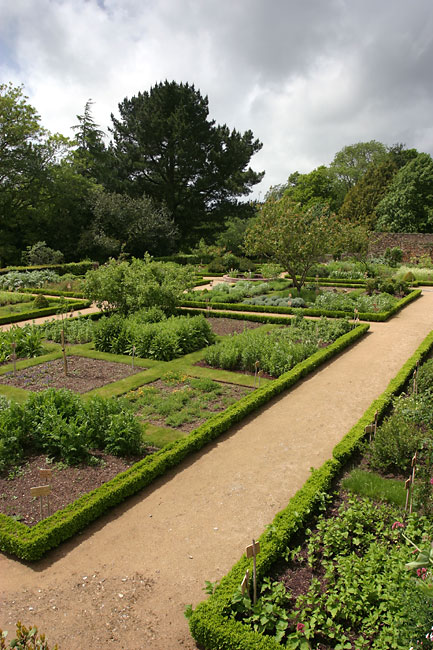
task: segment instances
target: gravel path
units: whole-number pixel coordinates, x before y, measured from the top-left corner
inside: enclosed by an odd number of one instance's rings
[[[57,642],[62,650],[76,650],[89,647],[122,650],[165,650],[179,648],[190,650],[195,648],[182,612],[187,603],[197,604],[204,596],[203,583],[220,579],[240,556],[253,537],[257,538],[266,526],[308,477],[312,466],[319,467],[330,455],[334,446],[380,393],[433,327],[433,291],[427,291],[388,323],[372,323],[371,332],[354,346],[301,382],[295,389],[278,398],[164,477],[88,528],[79,536],[50,553],[45,559],[30,566],[0,554],[0,628],[12,630],[16,620],[38,627],[45,632],[50,643]]]

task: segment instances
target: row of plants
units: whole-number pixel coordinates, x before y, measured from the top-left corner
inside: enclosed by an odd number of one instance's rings
[[[244,303],[233,304],[225,303],[213,303],[211,308],[216,309],[258,312],[263,312],[311,316],[325,316],[333,318],[342,318],[347,317],[348,312],[340,309],[330,309],[311,307],[298,308],[296,307],[267,305],[259,304],[252,305]],[[406,305],[420,296],[423,291],[416,289],[403,298],[394,303],[387,311],[369,311],[363,312],[359,311],[357,315],[359,319],[364,320],[382,322],[387,320],[399,311]],[[185,300],[181,305],[188,307],[202,308],[204,306],[198,301],[189,301]]]
[[[282,289],[290,285],[285,281],[269,283],[262,282],[256,283],[246,281],[240,281],[235,284],[223,282],[213,286],[210,290],[192,291],[185,294],[184,299],[211,303],[218,302],[237,303],[247,297],[265,294],[276,289]]]
[[[291,386],[332,357],[351,345],[368,331],[368,324],[363,324],[344,335],[329,346],[320,350],[275,381],[267,383],[199,426],[188,436],[167,445],[159,451],[147,457],[96,490],[80,498],[65,508],[40,522],[30,530],[27,526],[4,515],[0,515],[0,549],[25,560],[37,560],[47,552],[75,534],[106,511],[140,490],[170,469],[178,465],[186,456],[199,450],[248,415]]]
[[[306,320],[301,316],[297,316],[290,321],[291,327],[279,328],[271,331],[251,330],[229,337],[205,351],[204,360],[208,365],[229,370],[244,370],[253,372],[259,369],[274,377],[278,377],[317,351],[319,347],[327,345],[352,329],[353,325],[345,320],[328,320],[324,318],[317,321]]]
[[[17,326],[13,326],[8,330],[4,331],[0,331],[0,363],[11,361],[13,356],[14,350],[17,359],[24,358],[31,358],[39,356],[45,353],[43,342],[44,335],[40,329],[32,325],[28,324],[21,327]]]
[[[257,574],[263,597],[256,605],[252,605],[248,594],[241,594],[239,587],[247,568],[251,574],[252,562],[243,556],[216,588],[210,599],[200,604],[194,612],[189,611],[191,631],[195,640],[208,650],[223,648],[227,650],[277,650],[282,640],[286,647],[304,650],[314,647],[351,648],[402,649],[417,641],[431,648],[431,605],[426,604],[425,595],[418,591],[419,584],[411,581],[403,566],[412,558],[413,542],[418,550],[418,557],[407,567],[417,570],[419,576],[425,575],[431,565],[428,552],[419,548],[426,543],[423,534],[431,538],[433,533],[432,518],[414,514],[406,519],[404,537],[398,535],[398,530],[402,530],[401,513],[389,506],[378,506],[367,500],[361,501],[346,500],[340,507],[334,506],[334,517],[322,518],[317,524],[316,517],[323,510],[336,479],[341,476],[348,462],[362,448],[366,425],[372,422],[377,411],[380,420],[387,414],[396,396],[402,392],[420,361],[426,358],[433,346],[432,331],[378,399],[373,402],[358,422],[334,448],[333,458],[316,470],[260,537],[261,550],[257,558]],[[281,583],[275,580],[284,561],[296,572],[303,571],[314,578],[309,589],[297,598],[292,598]],[[298,543],[306,540],[303,549]]]
[[[25,404],[19,404],[0,396],[0,472],[22,463],[28,455],[42,453],[53,459],[71,465],[83,462],[91,463],[93,457],[90,451],[97,449],[114,455],[123,456],[140,454],[142,448],[140,423],[134,415],[128,400],[106,399],[95,396],[86,401],[71,391],[63,389],[49,389],[41,392],[31,393]]]
[[[0,276],[0,289],[8,291],[17,291],[23,288],[41,288],[60,281],[61,276],[52,270],[42,269],[43,270],[31,271],[11,271]],[[76,277],[69,274],[68,277]]]
[[[45,264],[30,266],[13,266],[5,267],[0,269],[0,275],[6,274],[12,271],[26,272],[33,271],[50,270],[59,275],[63,275],[69,273],[75,276],[81,276],[86,274],[86,272],[97,267],[99,263],[90,261],[80,261],[82,262],[77,262],[58,264]]]
[[[157,323],[149,322],[143,322],[143,313],[141,312],[126,318],[116,314],[110,317],[103,317],[94,325],[94,342],[96,350],[118,354],[134,354],[139,357],[167,361],[199,349],[211,344],[215,341],[215,337],[209,324],[203,315],[171,317]]]

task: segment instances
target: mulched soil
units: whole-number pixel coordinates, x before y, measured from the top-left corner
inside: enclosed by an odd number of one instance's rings
[[[68,376],[64,374],[63,358],[43,363],[18,371],[14,375],[12,371],[0,376],[0,384],[5,384],[33,391],[40,391],[50,388],[66,388],[79,393],[83,393],[145,370],[145,368],[133,368],[125,364],[75,356],[67,356]]]
[[[236,401],[254,389],[251,388],[219,382],[224,388],[224,394],[216,396],[215,401],[207,402],[203,410],[210,411],[214,414],[227,408],[223,401],[224,397],[233,397]],[[205,422],[206,418],[198,418],[191,422],[186,422],[176,427],[167,425],[164,417],[160,416],[159,418],[150,416],[142,419],[149,424],[161,427],[168,427],[180,431],[188,433],[192,431]],[[175,391],[185,388],[185,385],[181,383],[177,384],[169,385],[160,380],[146,384],[146,387],[157,387],[160,391],[161,397],[166,396]],[[140,416],[139,410],[136,415]]]
[[[120,458],[97,451],[91,453],[101,462],[96,467],[82,464],[71,467],[67,467],[61,464],[48,463],[44,455],[30,457],[24,465],[14,470],[9,470],[9,474],[0,476],[0,512],[16,518],[23,523],[32,526],[40,521],[40,499],[30,497],[30,488],[48,484],[46,480],[39,477],[39,469],[52,469],[52,478],[50,482],[53,490],[49,498],[51,514],[71,503],[82,495],[88,493],[127,469],[141,458],[156,450],[150,446],[140,458]],[[47,516],[46,497],[43,497],[44,504],[43,509],[44,518]]]
[[[218,318],[210,317],[206,319],[209,324],[216,335],[228,335],[234,333],[242,333],[246,329],[253,329],[264,326],[264,323],[226,318]]]

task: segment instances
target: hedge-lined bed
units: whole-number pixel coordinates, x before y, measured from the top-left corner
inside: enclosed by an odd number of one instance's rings
[[[0,325],[5,324],[12,323],[39,318],[45,316],[53,315],[58,313],[60,306],[57,302],[55,306],[39,309],[33,309],[26,312],[22,312],[18,314],[13,314],[4,317],[0,317]],[[68,311],[72,311],[86,308],[91,306],[91,301],[87,300],[78,301],[70,301],[65,304],[63,308]]]
[[[312,308],[295,308],[271,306],[251,305],[240,303],[211,303],[211,309],[231,310],[245,312],[261,312],[276,313],[317,317],[324,316],[332,318],[341,318],[354,316],[348,312],[342,311],[321,310]],[[384,322],[400,311],[404,307],[411,302],[419,297],[422,293],[421,289],[416,289],[396,303],[391,309],[386,312],[359,312],[358,316],[360,320],[375,322]],[[182,301],[182,307],[193,307],[199,309],[203,309],[203,303],[196,301]]]
[[[45,265],[23,266],[13,266],[5,267],[0,269],[0,275],[8,273],[12,271],[26,271],[43,270],[47,269],[56,271],[59,275],[63,275],[67,273],[70,273],[74,275],[84,275],[87,271],[95,268],[100,265],[96,262],[88,261],[83,261],[83,262]]]
[[[48,551],[75,534],[108,510],[148,485],[155,479],[177,465],[188,455],[197,451],[251,413],[285,390],[363,336],[369,329],[368,324],[361,324],[327,347],[320,350],[274,381],[266,384],[243,398],[199,427],[188,436],[166,446],[151,456],[147,457],[96,490],[82,497],[62,510],[42,521],[31,529],[5,515],[0,515],[0,549],[26,560],[38,560]]]
[[[314,470],[302,488],[294,495],[285,509],[278,513],[271,524],[260,538],[260,553],[257,557],[257,577],[259,583],[270,573],[273,567],[284,555],[297,534],[308,526],[322,502],[323,493],[329,491],[335,479],[340,476],[345,465],[358,450],[365,435],[365,427],[373,421],[377,411],[381,421],[392,404],[393,397],[401,392],[411,377],[418,363],[425,359],[433,347],[433,330],[391,381],[382,395],[373,402],[357,423],[334,448],[332,458],[324,463],[321,468]],[[252,561],[243,556],[223,579],[209,599],[199,604],[190,617],[190,630],[195,640],[207,650],[276,650],[282,647],[274,638],[260,635],[241,622],[223,615],[224,609],[230,607],[232,597],[241,583],[247,569],[252,573]]]

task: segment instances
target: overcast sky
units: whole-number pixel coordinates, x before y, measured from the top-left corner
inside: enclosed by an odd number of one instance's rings
[[[264,146],[252,160],[253,169],[267,172],[255,195],[263,196],[269,186],[281,183],[294,171],[308,172],[321,164],[328,164],[344,145],[375,139],[389,145],[399,142],[433,154],[433,0],[0,0],[0,82],[23,83],[31,104],[37,108],[46,129],[72,136],[71,128],[89,98],[94,101],[93,114],[96,122],[106,131],[119,102],[164,80],[193,83],[209,100],[209,117],[242,131],[251,129]]]

